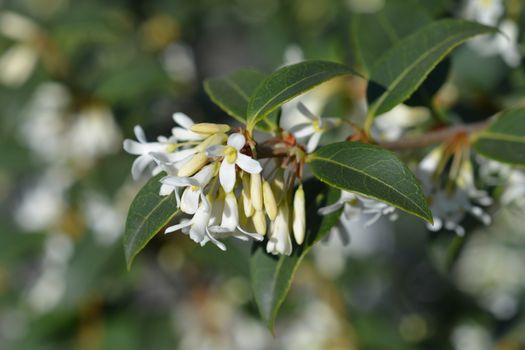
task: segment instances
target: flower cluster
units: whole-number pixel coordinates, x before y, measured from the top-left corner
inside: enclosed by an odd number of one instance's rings
[[[160,137],[154,142],[148,142],[143,131],[139,126],[135,127],[136,141],[128,139],[124,141],[124,149],[129,153],[138,156],[132,165],[132,176],[138,178],[147,171],[151,176],[163,171],[168,174],[161,179],[160,195],[165,196],[174,193],[179,210],[186,215],[176,224],[167,228],[166,233],[180,231],[189,235],[192,240],[202,245],[210,241],[223,250],[227,249],[221,240],[230,236],[243,240],[252,239],[261,241],[268,232],[267,250],[269,253],[290,255],[292,251],[291,231],[298,245],[303,243],[305,232],[305,209],[304,192],[301,185],[293,192],[296,177],[279,164],[265,177],[260,161],[254,158],[256,152],[255,143],[243,129],[233,130],[226,124],[203,123],[195,124],[186,114],[174,113],[173,118],[177,126],[172,129],[172,134],[169,138]]]
[[[466,141],[460,136],[448,143],[434,149],[420,162],[416,173],[421,181],[434,217],[434,224],[427,224],[429,230],[438,231],[443,228],[453,231],[460,236],[466,234],[461,222],[468,213],[486,225],[491,224],[491,218],[482,207],[492,205],[493,201],[487,192],[476,187],[474,179],[474,172],[470,150]],[[448,163],[451,163],[449,169],[445,172]]]

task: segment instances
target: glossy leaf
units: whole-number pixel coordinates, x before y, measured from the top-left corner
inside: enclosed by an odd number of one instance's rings
[[[289,100],[309,90],[322,83],[339,76],[353,73],[351,69],[343,65],[337,63],[324,61],[308,61],[284,67],[278,70],[265,79],[257,88],[248,104],[247,117],[248,128],[251,129],[263,118]]]
[[[525,108],[520,108],[503,112],[487,129],[479,134],[474,144],[476,151],[485,156],[500,162],[516,165],[525,165]]]
[[[496,31],[496,29],[472,22],[455,19],[444,19],[427,25],[404,39],[385,53],[375,64],[371,73],[371,80],[385,88],[384,92],[374,101],[369,111],[369,118],[387,112],[410,97],[413,92],[419,87],[426,77],[445,56],[454,48],[474,36]]]
[[[332,227],[338,222],[341,211],[335,212],[329,215],[321,216],[317,214],[318,208],[333,202],[339,198],[339,191],[312,179],[304,184],[307,218],[307,230],[305,240],[302,246],[295,246],[291,256],[281,256],[277,257],[266,253],[264,244],[255,244],[250,263],[251,280],[255,299],[262,318],[272,331],[277,314],[289,291],[294,275],[303,259],[313,246],[317,242],[326,236]]]
[[[339,189],[353,192],[382,201],[431,222],[432,217],[419,183],[404,163],[399,160],[395,154],[376,146],[357,142],[339,142],[322,147],[309,157],[310,164],[313,174],[322,181]]]
[[[418,1],[412,0],[390,0],[386,2],[381,10],[371,13],[365,13],[353,14],[351,18],[351,36],[352,52],[354,61],[367,72],[371,70],[373,66],[381,56],[385,52],[404,38],[432,21],[431,17]],[[405,16],[408,12],[412,16]]]
[[[178,212],[175,196],[173,193],[168,196],[160,196],[159,191],[161,185],[159,181],[166,173],[161,173],[148,181],[137,194],[132,202],[128,213],[123,241],[126,260],[128,269],[130,268],[135,257],[156,234],[175,217]]]
[[[232,117],[246,125],[246,115],[249,100],[257,87],[267,76],[263,73],[253,69],[240,69],[227,76],[220,78],[215,78],[207,79],[204,83],[204,88],[211,100]],[[258,130],[269,131],[276,128],[276,115],[264,118],[257,126]]]

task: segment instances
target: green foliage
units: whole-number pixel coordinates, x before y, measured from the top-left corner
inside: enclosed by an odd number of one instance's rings
[[[308,61],[284,67],[273,73],[260,84],[255,91],[249,103],[247,113],[247,125],[248,129],[252,129],[260,120],[286,102],[295,97],[309,90],[322,83],[339,76],[355,73],[349,68],[338,63],[322,61]]]
[[[419,87],[426,77],[439,62],[457,46],[476,35],[496,32],[495,28],[489,27],[476,23],[454,19],[444,19],[432,23],[415,32],[401,41],[386,52],[376,62],[371,71],[371,80],[384,88],[384,92],[371,104],[368,123],[370,123],[374,116],[387,112],[410,97],[413,92]]]
[[[384,7],[379,11],[372,13],[364,13],[354,14],[351,19],[351,40],[353,48],[354,61],[368,73],[370,72],[376,62],[380,59],[382,55],[401,40],[432,21],[432,19],[428,12],[421,6],[419,2],[410,0],[391,0],[386,2]],[[409,17],[405,16],[408,12],[412,14]]]
[[[500,162],[516,165],[525,166],[525,108],[518,108],[509,110],[503,112],[491,123],[489,127],[480,133],[474,144],[476,151],[485,156]]]
[[[127,218],[123,242],[126,260],[128,269],[130,268],[133,261],[136,256],[156,234],[176,216],[178,212],[175,196],[173,193],[168,196],[160,196],[159,192],[161,184],[159,181],[166,173],[162,173],[150,179],[144,187],[138,192],[130,206]]]
[[[208,79],[204,83],[204,88],[211,100],[232,117],[246,125],[248,103],[255,90],[266,77],[265,73],[252,69],[240,69],[225,77]],[[276,120],[277,113],[273,113],[272,115],[266,116],[257,124],[256,128],[265,131],[271,131],[275,129],[277,125]]]
[[[307,216],[307,231],[305,241],[303,245],[295,247],[291,256],[273,256],[266,253],[264,244],[256,244],[251,256],[250,267],[253,293],[261,316],[272,332],[278,312],[288,293],[294,276],[301,262],[314,245],[328,234],[331,228],[338,222],[341,210],[325,216],[320,216],[317,212],[319,207],[335,202],[339,195],[339,191],[324,185],[312,179],[304,183]]]
[[[388,203],[400,209],[432,222],[432,215],[428,207],[419,183],[411,172],[401,160],[395,154],[376,146],[355,142],[339,142],[322,147],[310,156],[310,164],[314,175],[323,182],[342,190],[354,192]]]

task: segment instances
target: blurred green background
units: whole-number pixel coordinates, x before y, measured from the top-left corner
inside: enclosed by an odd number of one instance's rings
[[[242,67],[255,67],[266,71],[306,58],[355,63],[351,42],[351,15],[378,1],[296,0],[0,0],[0,303],[0,349],[488,349],[525,349],[525,236],[523,228],[523,204],[493,210],[494,224],[484,228],[474,221],[465,223],[470,232],[465,240],[458,240],[451,232],[427,233],[423,223],[404,216],[394,223],[383,221],[367,229],[357,223],[351,232],[351,242],[346,246],[335,236],[318,246],[300,269],[277,323],[274,337],[259,320],[251,294],[247,264],[250,246],[230,242],[227,254],[210,245],[201,248],[182,235],[158,236],[145,250],[128,273],[125,266],[121,237],[129,203],[142,184],[131,181],[130,170],[133,158],[120,150],[124,137],[133,138],[133,125],[142,124],[149,138],[170,132],[173,112],[181,110],[197,120],[230,120],[208,100],[201,85],[204,78],[223,75]],[[441,103],[455,116],[469,121],[484,118],[509,104],[521,102],[525,93],[524,67],[509,67],[499,56],[483,57],[467,46],[455,51]],[[351,113],[364,91],[361,83],[350,82],[340,89],[335,113]],[[457,16],[463,3],[456,1],[420,1],[434,17]],[[520,0],[506,1],[507,13],[524,29],[523,5]],[[459,254],[452,264],[450,255],[457,246]]]

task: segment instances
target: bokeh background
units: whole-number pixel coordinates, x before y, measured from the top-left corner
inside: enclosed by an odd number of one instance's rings
[[[249,246],[230,242],[227,254],[210,245],[200,248],[183,235],[159,236],[143,251],[130,272],[126,271],[121,239],[128,206],[142,183],[132,182],[129,169],[134,158],[121,150],[123,138],[133,138],[133,126],[141,123],[150,139],[170,132],[172,112],[183,111],[196,120],[230,120],[209,101],[201,86],[204,78],[223,75],[242,67],[254,67],[269,72],[282,65],[308,58],[354,63],[350,15],[381,5],[381,0],[89,0],[0,0],[0,349],[458,349],[462,350],[525,349],[525,242],[523,201],[492,209],[493,224],[485,227],[474,220],[467,221],[468,236],[461,240],[449,232],[429,233],[422,222],[403,216],[393,224],[386,219],[366,229],[360,222],[350,229],[350,242],[346,245],[334,235],[317,247],[299,270],[272,335],[258,317],[249,282],[248,267]],[[463,120],[478,120],[522,99],[525,94],[524,67],[507,62],[502,55],[482,55],[468,44],[454,52],[439,98],[442,105]],[[325,112],[354,115],[363,96],[363,84],[350,80],[341,84]],[[422,1],[434,17],[460,16],[464,1]],[[524,3],[519,0],[506,0],[506,15],[518,25],[518,48],[523,53]]]

